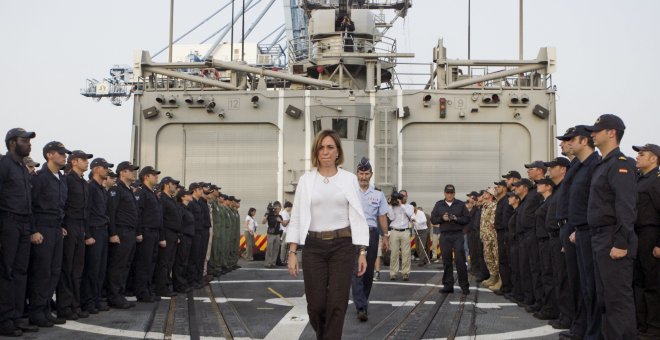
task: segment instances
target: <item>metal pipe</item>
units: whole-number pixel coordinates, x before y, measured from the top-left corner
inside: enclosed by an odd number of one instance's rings
[[[471,78],[459,81],[454,82],[450,84],[445,88],[449,89],[453,89],[471,85],[481,82],[497,79],[518,74],[543,69],[547,66],[545,65],[535,64],[537,65],[528,65],[513,69],[489,74],[483,76]]]
[[[224,62],[219,60],[213,59],[210,66],[212,67],[250,73],[259,74],[267,76],[291,81],[291,82],[315,86],[327,88],[338,88],[339,86],[335,83],[327,81],[313,79],[281,72],[277,72],[260,68],[253,67],[242,64]]]
[[[275,0],[271,0],[265,7],[255,20],[244,34],[244,35],[241,41],[244,41],[251,33],[256,26],[261,20],[272,6],[274,4]],[[243,21],[243,25],[244,27],[244,23]]]
[[[270,51],[273,47],[274,46],[281,40],[283,35],[284,35],[285,31],[285,29],[282,29],[279,33],[271,43],[268,47],[268,51]]]
[[[241,47],[241,61],[244,61],[244,54],[245,56],[244,49],[244,41],[246,36],[245,33],[245,0],[242,0],[242,28]]]
[[[173,32],[174,4],[174,0],[170,0],[170,21],[169,42],[169,52],[168,61],[172,63],[173,49]]]
[[[143,66],[143,71],[148,72],[164,75],[170,77],[201,83],[206,85],[218,87],[229,90],[239,90],[238,88],[229,84],[215,80],[208,79],[203,77],[191,75],[158,67],[147,66]]]
[[[534,60],[521,60],[523,61],[515,60],[459,60],[453,59],[451,60],[446,60],[437,62],[440,64],[445,64],[449,66],[514,66],[531,65],[535,65],[546,61]]]
[[[263,43],[263,42],[274,34],[282,30],[285,25],[283,24],[282,24],[270,33],[262,38],[257,44],[259,44]]]
[[[519,59],[523,61],[523,0],[519,0],[519,52]]]
[[[200,44],[204,44],[205,43],[212,38],[229,27],[229,24],[225,24],[225,25],[220,28],[220,29],[216,31],[205,39],[200,42]],[[256,3],[250,6],[246,9],[246,13],[248,12],[256,6],[259,2]]]
[[[209,49],[203,57],[203,60],[207,60],[212,58],[212,56],[215,52],[215,51],[222,41],[228,32],[230,30],[226,27],[220,34],[216,40]],[[230,23],[231,27],[238,19],[238,16],[243,14],[239,12],[239,14],[233,17],[232,22]],[[248,6],[254,1],[252,0],[248,0]],[[256,0],[259,2],[262,0]],[[232,52],[233,55],[233,50]],[[233,45],[232,48],[233,49]]]
[[[234,35],[234,23],[235,21],[234,20],[231,24],[231,30],[230,47],[231,45],[230,54],[230,61],[233,61]],[[231,15],[232,18],[234,18],[235,14],[235,0],[232,0]]]

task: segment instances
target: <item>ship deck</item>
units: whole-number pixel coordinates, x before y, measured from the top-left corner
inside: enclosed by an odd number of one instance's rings
[[[265,269],[262,261],[248,262],[241,260],[241,268],[227,274],[203,289],[154,303],[141,303],[129,310],[112,310],[82,319],[24,335],[25,339],[228,339],[315,339],[315,334],[308,322],[302,277],[292,280],[285,268]],[[414,261],[410,282],[389,281],[387,267],[382,268],[380,281],[376,281],[372,290],[368,322],[357,321],[355,308],[350,300],[343,330],[343,339],[532,339],[555,339],[559,331],[536,319],[514,304],[484,288],[476,288],[474,277],[470,277],[471,295],[463,296],[457,286],[453,294],[439,293],[442,272],[440,263],[419,268]]]

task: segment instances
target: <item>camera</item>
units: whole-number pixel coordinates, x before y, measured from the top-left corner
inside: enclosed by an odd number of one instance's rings
[[[273,202],[269,202],[266,209],[267,215],[274,215],[275,213],[275,208],[272,203]]]
[[[392,206],[396,206],[400,204],[400,201],[398,201],[404,198],[404,196],[403,195],[397,192],[393,192],[391,195],[390,199],[390,203]]]

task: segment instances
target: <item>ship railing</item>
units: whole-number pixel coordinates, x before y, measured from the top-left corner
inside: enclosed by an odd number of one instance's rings
[[[358,53],[368,53],[393,54],[397,52],[397,44],[396,39],[384,36],[373,36],[369,38],[354,36],[350,39],[344,39],[343,36],[338,34],[337,36],[311,39],[308,37],[302,37],[288,42],[288,57],[291,62],[299,62],[305,60],[322,58],[326,51],[333,53],[342,52],[346,53],[346,57],[350,57],[350,51]],[[396,57],[382,57],[381,60],[392,64],[396,64]],[[352,40],[353,44],[350,44],[350,40]]]
[[[396,69],[393,70],[393,82],[396,87],[403,89],[416,88],[427,85],[434,71],[434,63],[428,63],[404,62],[399,62]]]

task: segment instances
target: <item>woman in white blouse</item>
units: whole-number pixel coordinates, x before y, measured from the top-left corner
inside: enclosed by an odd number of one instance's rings
[[[249,261],[253,261],[253,256],[254,236],[257,227],[257,223],[254,217],[256,213],[256,208],[250,208],[246,217],[244,225],[245,226],[244,235],[246,243],[246,249],[245,258]]]
[[[353,267],[355,262],[356,246],[360,248],[358,260],[358,277],[365,273],[366,267],[366,247],[369,242],[369,231],[358,194],[359,186],[356,175],[337,167],[343,163],[344,157],[339,135],[331,130],[324,130],[317,135],[312,146],[311,159],[314,170],[301,176],[296,191],[286,240],[289,246],[288,255],[288,269],[293,278],[297,277],[299,269],[296,254],[299,245],[304,245],[302,256],[302,266],[309,319],[318,339],[341,339],[344,319],[348,303]]]

